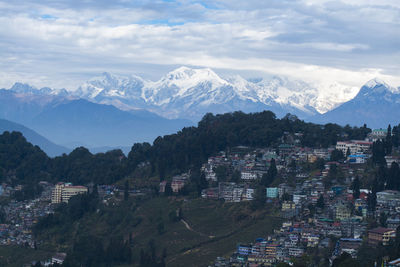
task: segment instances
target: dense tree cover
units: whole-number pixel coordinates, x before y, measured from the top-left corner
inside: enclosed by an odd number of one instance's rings
[[[335,151],[334,149],[331,153],[330,160],[333,161],[339,161],[344,159],[344,156],[342,151],[340,150],[335,149]]]
[[[106,153],[92,154],[85,148],[81,147],[77,148],[68,155],[64,155],[50,159],[38,146],[34,146],[25,140],[22,134],[17,132],[4,132],[0,137],[0,182],[6,182],[15,185],[19,184],[23,185],[22,190],[16,191],[14,197],[19,200],[32,198],[40,194],[41,189],[38,185],[38,181],[43,181],[56,182],[60,181],[71,182],[75,184],[87,184],[91,182],[99,184],[111,184],[123,178],[126,174],[126,158],[121,150],[114,150]]]
[[[389,169],[386,164],[384,157],[383,159],[384,162],[378,161],[377,164],[378,164],[374,169],[374,175],[375,177],[371,186],[372,190],[376,192],[378,192],[384,190],[400,190],[400,169],[398,163],[394,162],[391,165]],[[374,155],[372,156],[373,160],[374,160]]]
[[[332,264],[333,267],[356,267],[361,266],[356,259],[353,259],[350,254],[349,254],[345,252],[344,253],[334,260]]]
[[[77,148],[68,155],[64,155],[50,160],[50,166],[49,171],[54,179],[64,181],[68,181],[77,184],[86,184],[90,182],[93,182],[97,184],[111,184],[123,178],[126,174],[126,170],[125,166],[126,162],[126,158],[121,150],[113,150],[105,153],[91,154],[86,148],[81,147]]]
[[[111,239],[104,240],[98,236],[89,233],[83,232],[76,235],[73,239],[73,243],[67,252],[67,257],[63,265],[68,267],[83,266],[113,266],[121,264],[129,264],[133,261],[132,257],[130,240],[125,240],[122,236],[112,235]],[[65,231],[67,235],[70,228],[73,227],[74,222],[81,220],[85,216],[91,216],[96,212],[100,210],[100,206],[97,191],[93,190],[91,194],[82,194],[71,197],[68,203],[64,203],[58,206],[54,213],[41,218],[38,223],[34,226],[34,235],[52,234],[46,232],[50,229],[55,229],[60,233]],[[120,223],[121,215],[121,211],[116,211],[116,213],[111,215],[109,223],[114,226]],[[132,224],[138,223],[135,219]]]
[[[301,145],[312,147],[327,147],[335,144],[338,140],[359,139],[365,138],[370,131],[366,126],[360,128],[348,126],[344,127],[334,124],[319,125],[305,122],[298,119],[294,116],[289,116],[279,119],[270,111],[247,114],[240,112],[227,113],[220,115],[206,114],[196,127],[185,128],[175,134],[157,138],[152,145],[146,143],[134,145],[128,156],[128,162],[130,170],[135,169],[140,163],[147,162],[151,165],[154,173],[159,175],[161,179],[170,174],[184,172],[190,169],[195,169],[210,156],[220,151],[224,151],[228,148],[241,145],[255,147],[261,147],[278,146],[281,137],[286,133],[293,134],[298,132],[302,134],[300,138]]]
[[[95,190],[91,194],[79,194],[70,198],[68,204],[64,203],[60,204],[56,209],[55,213],[51,214],[40,219],[34,228],[34,232],[39,232],[55,226],[60,225],[69,224],[83,217],[86,213],[93,212],[97,209],[98,205],[98,196]]]
[[[276,166],[275,160],[273,159],[271,159],[270,166],[266,174],[263,174],[262,178],[261,179],[261,184],[265,186],[266,187],[270,186],[271,184],[275,179],[278,173]]]
[[[74,241],[72,248],[69,252],[62,266],[71,267],[87,266],[90,267],[113,266],[132,263],[132,253],[128,242],[124,241],[122,237],[113,237],[110,241],[108,245],[104,246],[102,240],[96,236],[92,235],[80,235],[78,239]]]
[[[387,146],[384,141],[380,140],[378,140],[372,144],[372,161],[374,164],[381,165],[385,165],[386,163],[385,157],[386,155],[386,146]]]
[[[0,137],[0,183],[8,180],[13,184],[28,182],[34,180],[44,179],[49,177],[47,171],[50,159],[47,156],[38,146],[34,146],[28,142],[26,140],[20,132],[4,132]]]
[[[196,127],[184,128],[177,133],[155,139],[152,146],[148,143],[134,144],[127,159],[120,150],[114,150],[106,153],[92,154],[85,148],[81,147],[77,148],[69,154],[53,158],[49,158],[39,147],[31,145],[20,133],[12,133],[6,132],[0,135],[0,181],[8,181],[13,183],[26,185],[26,190],[18,195],[20,199],[30,198],[40,193],[40,188],[33,187],[38,181],[43,180],[54,182],[59,181],[67,181],[76,184],[86,184],[91,182],[97,184],[110,184],[129,176],[144,164],[149,167],[148,177],[157,175],[162,180],[171,175],[197,169],[213,154],[240,145],[255,147],[277,147],[280,143],[282,137],[288,134],[303,133],[299,136],[301,145],[313,147],[326,147],[334,144],[339,140],[364,138],[370,130],[365,126],[360,128],[347,126],[343,127],[335,124],[318,125],[304,122],[291,115],[278,120],[273,112],[267,111],[256,113],[246,114],[242,112],[227,113],[220,115],[206,114]],[[226,178],[237,179],[237,175],[229,173]],[[398,131],[398,126],[393,129]],[[221,180],[225,177],[220,175]]]
[[[400,145],[400,124],[398,125],[393,127],[392,132],[392,143],[394,147],[398,148]]]

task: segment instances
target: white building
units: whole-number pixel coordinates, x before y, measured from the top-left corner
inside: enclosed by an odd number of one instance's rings
[[[350,150],[350,154],[354,155],[358,154],[362,154],[366,152],[371,148],[372,144],[372,142],[360,140],[353,140],[349,141],[338,141],[336,145],[336,149],[342,151],[343,155],[346,155],[348,149]]]
[[[63,202],[68,203],[69,199],[73,196],[79,194],[87,193],[88,191],[87,187],[83,186],[74,186],[70,183],[65,183],[59,182],[55,187],[52,193],[51,203],[59,203]]]
[[[241,179],[244,180],[254,180],[258,178],[257,174],[254,172],[243,171],[242,173],[241,171]]]

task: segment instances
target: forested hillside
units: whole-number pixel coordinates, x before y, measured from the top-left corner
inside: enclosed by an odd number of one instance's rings
[[[360,128],[347,126],[343,127],[333,124],[320,125],[305,122],[292,115],[288,115],[281,119],[277,119],[275,115],[269,111],[247,114],[240,112],[228,113],[221,115],[206,114],[196,127],[186,128],[175,134],[157,138],[152,145],[146,143],[134,145],[128,157],[128,161],[131,171],[141,162],[148,161],[151,165],[153,170],[162,178],[166,175],[176,172],[182,172],[200,165],[211,155],[229,148],[241,145],[255,147],[277,147],[283,140],[284,133],[301,133],[301,145],[312,147],[327,147],[335,144],[339,140],[364,139],[371,130],[365,126]]]
[[[240,112],[228,113],[221,115],[206,114],[196,127],[184,128],[176,134],[168,135],[155,139],[152,145],[148,143],[139,143],[134,144],[127,158],[120,150],[115,150],[104,153],[92,154],[85,148],[81,147],[77,148],[69,154],[53,158],[49,158],[39,147],[31,145],[19,132],[6,132],[0,135],[0,181],[7,181],[13,184],[33,184],[42,180],[54,182],[59,181],[67,181],[76,184],[86,184],[91,182],[95,184],[109,184],[114,183],[134,173],[140,163],[144,163],[150,166],[147,177],[158,177],[162,179],[174,174],[184,172],[190,169],[195,170],[213,154],[240,145],[255,147],[276,147],[286,140],[282,140],[284,133],[301,133],[301,145],[312,147],[325,147],[335,144],[337,140],[363,139],[370,130],[365,126],[360,128],[347,126],[343,127],[333,124],[319,125],[305,122],[292,115],[288,115],[281,119],[277,119],[275,115],[269,111],[247,114]]]

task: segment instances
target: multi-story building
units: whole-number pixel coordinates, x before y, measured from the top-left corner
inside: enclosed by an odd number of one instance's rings
[[[219,197],[220,199],[224,199],[227,202],[232,202],[233,200],[233,191],[236,185],[236,183],[230,182],[220,182],[218,187],[219,189]]]
[[[244,187],[241,187],[237,186],[233,188],[232,197],[233,202],[241,202],[243,193],[244,193]]]
[[[269,198],[277,198],[278,196],[278,188],[276,187],[267,187],[266,190],[266,197]]]
[[[376,213],[379,214],[384,211],[386,214],[393,215],[397,214],[400,210],[400,191],[392,190],[384,190],[386,191],[378,192],[376,193],[377,201],[376,209]]]
[[[279,245],[279,244],[274,243],[270,243],[268,244],[267,244],[265,249],[265,253],[267,256],[275,258],[277,256],[277,252]]]
[[[381,139],[385,139],[387,135],[387,129],[383,129],[381,128],[379,129],[373,129],[371,133],[368,134],[367,139],[373,141],[373,142],[378,140]]]
[[[178,175],[173,177],[172,179],[171,186],[173,192],[176,193],[180,191],[185,185],[189,177],[189,175],[185,173],[185,174]]]
[[[70,183],[63,183],[61,182],[57,184],[56,185],[52,193],[51,203],[59,203],[63,202],[68,203],[69,199],[73,196],[74,196],[78,194],[83,194],[88,192],[88,191],[87,187],[83,186],[74,186]]]
[[[394,163],[400,164],[400,157],[398,156],[385,156],[386,164],[387,162],[387,167],[390,168],[393,162]]]
[[[256,180],[258,177],[256,172],[244,171],[242,171],[241,174],[241,179],[244,180]]]
[[[395,238],[396,233],[395,230],[389,228],[377,227],[379,228],[375,228],[368,231],[368,244],[374,246],[376,246],[381,243],[384,245],[386,245],[389,243],[390,239]]]
[[[299,247],[290,247],[288,248],[289,256],[297,257],[299,257],[304,254],[304,249]]]
[[[372,145],[372,142],[360,140],[352,140],[350,141],[338,141],[336,145],[336,149],[339,150],[341,150],[344,155],[346,155],[347,151],[349,150],[352,155],[358,154],[362,154],[368,151]]]
[[[350,214],[350,210],[346,205],[340,204],[336,206],[334,212],[335,210],[335,219],[338,220],[344,220],[350,217],[351,213]]]
[[[282,211],[295,210],[296,208],[296,204],[292,201],[284,201],[282,204]]]
[[[251,188],[246,188],[245,193],[244,191],[244,196],[243,200],[245,200],[249,201],[254,199],[254,194],[255,190]]]

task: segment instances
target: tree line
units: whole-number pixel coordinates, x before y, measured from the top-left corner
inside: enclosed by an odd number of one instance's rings
[[[241,145],[253,147],[278,147],[284,135],[299,133],[300,145],[311,147],[326,147],[336,144],[338,140],[363,139],[371,130],[365,126],[361,127],[340,126],[336,124],[330,124],[321,125],[305,122],[292,115],[288,115],[281,119],[276,118],[275,114],[269,111],[247,114],[239,111],[220,115],[206,114],[196,127],[187,127],[176,133],[156,138],[152,145],[148,143],[135,143],[127,157],[119,150],[114,150],[104,153],[93,154],[83,147],[78,147],[69,154],[65,154],[51,159],[37,146],[31,144],[18,132],[4,132],[0,137],[0,182],[7,182],[13,185],[22,184],[31,189],[20,198],[30,198],[38,194],[40,190],[34,186],[39,181],[47,181],[51,182],[64,181],[76,184],[111,184],[129,176],[144,164],[150,169],[148,176],[158,176],[162,180],[172,175],[198,169],[211,155],[229,148]],[[399,132],[399,126],[393,129]]]

